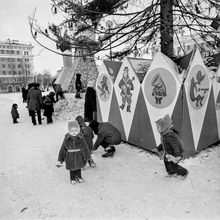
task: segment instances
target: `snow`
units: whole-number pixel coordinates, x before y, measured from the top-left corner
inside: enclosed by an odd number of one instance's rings
[[[74,118],[79,114],[83,114],[83,107],[84,99],[75,99],[73,94],[66,94],[66,99],[55,104],[54,123],[47,125],[44,118],[42,125],[32,125],[26,106],[22,101],[20,93],[12,93],[8,94],[0,94],[0,138],[1,142],[0,165],[0,220],[29,219],[39,219],[104,220],[121,220],[126,219],[130,220],[171,219],[220,219],[220,147],[210,148],[193,157],[183,161],[182,165],[189,170],[189,175],[185,180],[166,177],[163,161],[156,156],[128,144],[123,143],[117,146],[117,150],[115,156],[111,158],[102,158],[103,149],[101,147],[91,155],[98,166],[91,168],[87,165],[82,173],[85,183],[70,185],[69,172],[63,167],[59,168],[55,166],[62,141],[67,130],[67,121]],[[12,103],[17,102],[20,115],[19,124],[13,124],[10,113]]]

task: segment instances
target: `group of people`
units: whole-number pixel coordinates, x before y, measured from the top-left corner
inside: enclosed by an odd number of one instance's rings
[[[82,177],[81,170],[87,163],[92,167],[95,167],[96,165],[92,157],[92,152],[98,149],[99,146],[102,146],[105,152],[102,156],[105,157],[109,157],[113,156],[116,150],[115,145],[121,144],[121,133],[115,126],[108,122],[97,122],[96,96],[96,92],[94,88],[95,81],[91,80],[88,84],[85,96],[84,111],[84,118],[80,115],[75,118],[75,120],[68,122],[68,129],[59,152],[57,167],[62,167],[64,161],[66,165],[66,169],[70,171],[70,178],[71,184],[80,183],[84,182]],[[151,150],[161,156],[160,151],[164,152],[162,156],[166,170],[169,176],[179,176],[186,177],[188,174],[188,170],[178,164],[183,157],[183,145],[178,133],[173,126],[171,117],[168,114],[163,117],[155,122],[161,137],[161,145]],[[30,117],[31,115],[33,125],[36,125],[35,113],[36,115],[37,113],[38,123],[42,125],[41,116],[42,105],[44,109],[44,114],[47,118],[47,123],[53,123],[52,116],[54,109],[52,104],[56,102],[54,98],[55,94],[54,92],[50,92],[47,96],[43,97],[38,83],[33,83],[31,87],[28,89],[26,101]],[[18,123],[19,114],[17,110],[18,106],[15,102],[13,103],[11,112],[13,120],[13,123]],[[93,145],[94,134],[98,136]],[[80,97],[79,92],[76,98]]]
[[[38,123],[40,126],[42,123],[42,118],[41,113],[43,109],[43,114],[47,119],[47,124],[53,123],[53,119],[52,117],[54,110],[54,106],[53,108],[54,103],[58,101],[60,96],[61,100],[65,98],[61,87],[56,85],[56,88],[54,85],[54,92],[52,91],[47,95],[43,96],[40,88],[40,84],[38,83],[29,83],[27,90],[24,86],[22,89],[22,95],[23,103],[27,103],[28,112],[32,122],[34,126]],[[18,107],[17,103],[13,103],[11,111],[12,119],[13,119],[13,123],[18,123],[17,119],[19,118]],[[55,97],[56,95],[56,99],[55,101]],[[36,121],[36,117],[37,115],[37,119]]]
[[[96,150],[97,150],[99,146],[103,146],[105,153],[101,156],[106,157],[113,156],[116,150],[115,145],[119,145],[121,142],[121,133],[115,126],[108,122],[99,122],[93,119],[87,126],[82,116],[77,116],[75,120],[68,122],[68,131],[64,139],[59,152],[58,159],[57,167],[61,167],[65,161],[66,168],[70,173],[70,180],[71,184],[81,183],[84,182],[82,176],[81,169],[85,166],[87,162],[93,167],[95,167],[95,163],[92,158],[91,153]],[[169,115],[165,115],[164,117],[155,122],[157,127],[157,129],[161,136],[161,144],[152,151],[157,153],[163,150],[163,158],[165,167],[167,172],[169,176],[180,176],[184,178],[188,175],[188,170],[178,164],[183,157],[183,147],[178,133],[172,124],[172,121]],[[93,145],[93,131],[97,138]]]

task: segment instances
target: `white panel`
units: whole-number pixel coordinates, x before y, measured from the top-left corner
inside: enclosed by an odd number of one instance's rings
[[[197,150],[199,138],[200,138],[201,131],[203,124],[210,92],[211,87],[209,74],[205,66],[200,53],[198,49],[196,51],[189,70],[185,83],[186,94],[189,111],[192,127],[193,136],[194,140],[195,150]]]
[[[141,86],[144,96],[146,105],[148,110],[151,123],[156,142],[157,146],[160,142],[160,135],[157,130],[155,123],[158,119],[168,114],[169,114],[171,117],[176,103],[181,86],[181,83],[177,76],[175,63],[159,51],[156,55],[145,77]],[[156,97],[155,93],[156,84],[159,85],[164,83],[164,87],[160,85],[161,91],[165,90],[165,93]],[[156,93],[160,94],[160,91]]]
[[[133,70],[133,69],[127,59],[128,58],[124,58],[123,62],[120,69],[117,77],[114,84],[114,88],[115,90],[118,103],[124,127],[126,138],[127,139],[128,139],[130,131],[136,105],[138,96],[139,94],[140,84],[139,80]],[[123,78],[124,71],[128,71],[128,78],[130,83],[125,83],[124,79]],[[129,95],[124,95],[124,92],[126,90],[127,91],[130,90],[131,94],[130,98]],[[133,91],[129,89],[131,88],[131,84],[133,84]],[[122,110],[123,103],[124,102],[124,107]],[[128,111],[129,105],[130,107],[130,111]],[[120,89],[119,85],[123,86]],[[125,89],[124,91],[123,91],[123,87]],[[130,100],[132,102],[129,104]],[[123,100],[127,100],[125,102]]]
[[[109,75],[106,67],[104,63],[104,61],[99,69],[99,74],[97,78],[96,85],[97,98],[98,98],[100,105],[100,109],[103,121],[103,122],[107,122],[108,120],[110,108],[112,96],[113,88],[113,84],[111,79]]]

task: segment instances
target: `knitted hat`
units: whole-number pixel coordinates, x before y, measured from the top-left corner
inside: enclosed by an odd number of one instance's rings
[[[164,131],[172,125],[172,119],[171,119],[169,114],[168,114],[166,115],[162,118],[161,118],[155,122],[159,127],[160,125],[161,131],[162,133]]]
[[[85,122],[82,116],[80,115],[78,115],[75,120],[77,121],[79,125],[84,122]]]
[[[68,124],[68,130],[71,130],[73,127],[79,129],[79,125],[77,121],[75,120],[73,121],[69,121]]]
[[[91,126],[91,128],[94,132],[96,135],[98,132],[98,128],[99,124],[96,120],[92,120],[89,125],[90,128]]]

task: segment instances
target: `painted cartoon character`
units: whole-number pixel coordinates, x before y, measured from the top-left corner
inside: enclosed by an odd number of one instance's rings
[[[119,83],[119,88],[121,89],[121,93],[120,94],[122,98],[122,103],[120,107],[123,111],[127,101],[127,112],[131,112],[130,108],[131,106],[132,98],[131,100],[132,95],[131,90],[134,90],[134,86],[132,81],[136,79],[133,76],[131,80],[129,76],[129,71],[128,67],[125,67],[123,71],[123,76]]]
[[[198,87],[201,86],[201,82],[204,80],[205,76],[205,73],[203,76],[201,71],[198,71],[196,75],[196,80],[198,81],[195,81],[194,77],[192,77],[190,87],[190,98],[192,102],[196,101],[196,107],[198,107],[200,103],[201,108],[203,105],[203,103],[202,103],[205,96],[205,93],[210,89],[208,88],[202,88]]]
[[[102,81],[100,81],[101,86],[99,85],[97,86],[98,88],[101,92],[100,97],[103,96],[104,96],[105,99],[107,96],[107,94],[111,93],[109,91],[109,90],[107,82],[108,78],[105,76],[103,76],[102,79]]]
[[[154,87],[152,92],[152,96],[156,97],[155,98],[155,103],[157,104],[161,104],[162,99],[167,95],[166,92],[166,87],[164,81],[163,81],[161,76],[159,75],[161,74],[156,74],[152,81],[151,85]]]

